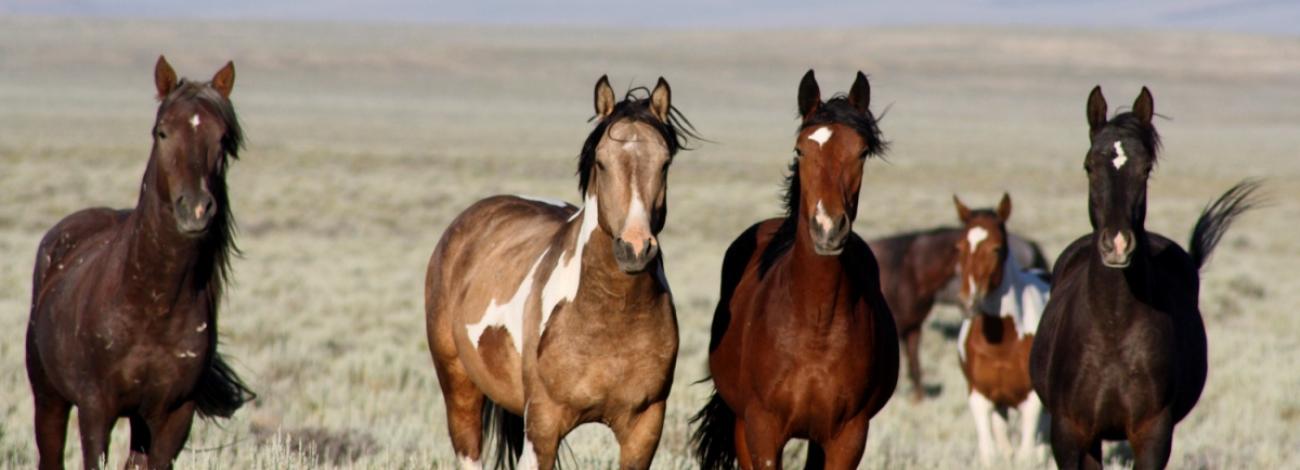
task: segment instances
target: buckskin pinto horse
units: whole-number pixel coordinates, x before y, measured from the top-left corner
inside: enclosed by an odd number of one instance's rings
[[[785,198],[787,216],[759,222],[742,233],[728,248],[723,262],[721,295],[713,320],[709,364],[716,392],[693,420],[695,453],[703,469],[732,468],[738,460],[743,468],[780,468],[782,450],[789,438],[809,439],[808,467],[853,468],[863,456],[870,419],[887,403],[895,388],[898,372],[898,343],[892,317],[880,289],[876,262],[867,244],[853,232],[864,161],[886,149],[875,119],[869,109],[870,91],[866,76],[859,72],[849,94],[823,101],[812,70],[803,77],[798,96],[800,123]]]
[[[874,239],[868,242],[879,263],[882,290],[892,311],[907,360],[909,381],[912,387],[912,401],[919,401],[925,396],[919,352],[923,325],[937,302],[965,308],[958,295],[959,287],[955,269],[959,252],[956,245],[966,237],[966,230],[958,227],[939,227],[932,229],[905,233]],[[1037,243],[1013,233],[1009,233],[1008,244],[1011,254],[1021,266],[1047,273],[1048,269],[1046,259]]]
[[[688,122],[670,105],[670,87],[662,77],[647,98],[636,98],[636,88],[618,103],[606,77],[602,76],[595,86],[596,125],[581,150],[578,172],[584,207],[512,196],[484,198],[463,212],[448,227],[429,261],[425,292],[428,342],[445,401],[452,444],[463,467],[481,467],[483,438],[496,436],[498,464],[510,465],[522,451],[521,467],[549,469],[555,464],[558,443],[577,424],[600,421],[611,427],[620,446],[620,468],[648,468],[658,444],[678,348],[676,316],[656,237],[666,221],[667,173],[674,156],[693,135]]]
[[[47,232],[38,248],[33,278],[32,310],[26,337],[26,365],[35,403],[35,430],[40,469],[61,469],[70,408],[76,405],[85,468],[98,468],[107,457],[110,433],[119,416],[129,418],[131,430],[129,467],[169,468],[187,440],[195,411],[206,417],[229,417],[253,396],[217,352],[218,306],[234,248],[234,220],[229,207],[225,177],[227,160],[238,156],[243,136],[229,98],[235,76],[232,62],[217,72],[209,83],[180,80],[162,56],[154,68],[159,105],[152,133],[153,146],[135,209],[91,208],[69,215]]]
[[[1062,468],[1102,468],[1101,440],[1127,439],[1133,449],[1135,469],[1164,468],[1171,452],[1174,427],[1197,403],[1207,376],[1207,338],[1198,305],[1199,272],[1234,219],[1256,205],[1257,182],[1248,180],[1235,185],[1203,210],[1192,231],[1187,251],[1166,237],[1145,229],[1147,182],[1159,149],[1159,137],[1151,121],[1154,113],[1152,94],[1144,86],[1130,111],[1106,120],[1107,105],[1099,86],[1092,90],[1086,108],[1091,143],[1083,164],[1089,180],[1089,216],[1093,232],[1076,240],[1062,253],[1055,266],[1054,285],[1031,353],[1031,382],[1052,416],[1051,443],[1056,463]]]
[[[1016,258],[1010,254],[1006,224],[1011,214],[1012,202],[1005,192],[996,209],[971,210],[954,195],[953,201],[966,234],[957,244],[960,296],[968,314],[962,324],[957,343],[962,370],[969,387],[969,405],[975,425],[981,461],[986,467],[993,464],[995,440],[1003,457],[1012,458],[1013,450],[1008,435],[1008,409],[1018,410],[1020,442],[1015,457],[1026,462],[1035,457],[1043,405],[1031,388],[1029,374],[1029,356],[1035,334],[1050,288],[1036,271],[1025,270]]]

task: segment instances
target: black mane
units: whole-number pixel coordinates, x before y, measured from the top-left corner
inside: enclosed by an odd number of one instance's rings
[[[841,94],[834,97],[819,106],[810,118],[801,124],[799,131],[815,126],[839,124],[853,128],[866,143],[867,157],[884,155],[888,148],[888,142],[884,140],[878,125],[878,119],[869,111],[861,114],[849,103],[847,97]],[[764,276],[773,263],[793,246],[799,213],[799,200],[801,192],[799,174],[799,158],[791,160],[785,180],[785,189],[782,199],[785,210],[785,218],[760,257],[760,276]]]
[[[670,159],[681,149],[691,150],[686,145],[692,138],[699,139],[690,121],[674,106],[670,106],[667,123],[654,116],[650,108],[650,90],[645,87],[637,87],[628,90],[623,100],[616,104],[609,116],[599,119],[595,127],[587,137],[580,152],[578,170],[580,194],[585,198],[590,181],[591,172],[596,160],[596,148],[606,133],[610,125],[624,119],[648,124],[658,131],[667,146]]]

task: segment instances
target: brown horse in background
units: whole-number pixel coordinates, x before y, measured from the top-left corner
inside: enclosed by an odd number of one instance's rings
[[[225,179],[227,159],[236,158],[243,137],[229,98],[235,76],[230,62],[207,83],[180,80],[162,56],[156,64],[155,80],[160,103],[152,133],[153,146],[135,209],[92,208],[76,212],[56,224],[41,240],[35,262],[31,315],[27,332],[27,369],[35,403],[35,430],[40,469],[61,469],[70,408],[77,407],[84,466],[96,469],[106,460],[111,429],[120,417],[129,418],[131,430],[129,467],[169,468],[187,440],[195,411],[206,417],[229,417],[253,396],[217,353],[218,307],[234,247],[234,220],[230,210]]]
[[[813,73],[810,69],[800,84],[798,101],[801,120],[785,198],[787,217],[763,221],[747,229],[729,248],[723,261],[721,294],[713,322],[709,364],[716,392],[693,420],[695,453],[704,469],[731,468],[738,462],[742,468],[780,468],[783,446],[792,438],[809,439],[808,468],[854,468],[860,460],[866,443],[870,418],[883,408],[895,389],[899,369],[897,335],[889,308],[880,290],[876,261],[868,245],[852,231],[865,160],[885,150],[874,115],[869,111],[870,91],[866,76],[859,72],[849,94],[823,102]]]
[[[965,234],[958,244],[958,273],[961,299],[969,312],[961,327],[957,341],[960,364],[969,388],[968,401],[976,429],[981,461],[986,466],[993,465],[995,441],[1003,457],[1016,457],[1025,463],[1034,458],[1040,441],[1038,435],[1043,414],[1041,402],[1031,388],[1029,374],[1029,355],[1050,287],[1035,270],[1025,270],[1010,252],[1006,228],[1012,209],[1011,197],[1005,193],[996,209],[970,209],[954,195],[953,200]],[[1014,452],[1008,434],[1008,411],[1017,409],[1019,421],[1020,447]]]
[[[1050,440],[1056,463],[1062,468],[1102,468],[1102,440],[1127,440],[1133,449],[1135,469],[1163,468],[1169,461],[1175,425],[1189,414],[1201,395],[1207,376],[1207,337],[1199,309],[1199,273],[1234,219],[1257,204],[1253,194],[1259,183],[1248,181],[1237,184],[1204,209],[1193,228],[1187,251],[1165,236],[1145,230],[1148,178],[1156,163],[1160,140],[1152,121],[1154,106],[1150,91],[1144,87],[1129,111],[1107,120],[1107,105],[1099,86],[1091,91],[1086,108],[1091,142],[1083,164],[1089,183],[1088,210],[1093,232],[1074,241],[1057,260],[1051,294],[1031,354],[1030,370],[1033,386],[1052,416]]]
[[[911,384],[913,401],[919,401],[925,396],[919,350],[923,325],[936,303],[955,305],[965,310],[968,306],[959,299],[959,285],[955,270],[959,252],[956,247],[966,234],[966,229],[955,227],[940,227],[927,230],[906,233],[875,239],[868,242],[879,263],[882,290],[893,313],[907,360],[908,377]],[[1047,261],[1037,242],[1013,233],[1008,233],[1008,251],[1021,265],[1046,275],[1048,271]]]
[[[587,138],[579,158],[579,188],[584,198],[583,208],[533,198],[498,196],[478,201],[449,225],[429,261],[425,293],[428,342],[445,402],[452,445],[463,468],[481,467],[483,440],[494,435],[497,440],[497,463],[511,466],[521,453],[520,467],[548,469],[555,465],[558,447],[564,436],[579,424],[598,421],[611,427],[620,445],[620,468],[649,468],[658,444],[677,355],[678,335],[674,305],[664,272],[657,237],[667,218],[667,174],[673,158],[691,132],[670,103],[670,86],[662,78],[647,98],[634,96],[645,88],[635,89],[618,103],[605,76],[595,86],[596,127]]]

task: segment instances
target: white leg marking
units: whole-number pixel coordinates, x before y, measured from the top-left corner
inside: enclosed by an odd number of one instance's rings
[[[537,259],[530,269],[525,278],[517,288],[515,293],[506,303],[501,304],[494,298],[478,323],[466,325],[468,337],[476,348],[486,328],[493,326],[504,326],[511,338],[517,352],[523,353],[523,317],[525,305],[532,291],[536,271],[549,250],[549,247]]]
[[[525,436],[525,441],[517,467],[520,470],[536,470],[539,466],[536,453],[530,439]]]
[[[821,127],[809,135],[808,139],[817,142],[820,149],[829,139],[834,133],[827,127]]]
[[[458,455],[459,468],[462,470],[482,470],[482,466],[480,462],[469,457],[464,455]]]
[[[824,208],[821,200],[818,200],[816,207],[815,218],[816,222],[822,227],[822,229],[828,233],[833,229],[833,220],[827,213]]]
[[[593,194],[588,194],[584,203],[584,207],[574,214],[575,219],[581,213],[582,221],[579,231],[579,237],[571,255],[565,258],[566,253],[562,253],[542,290],[541,305],[541,320],[538,332],[540,338],[555,307],[562,301],[570,301],[575,297],[579,287],[581,275],[581,262],[585,246],[588,242],[592,233],[598,228],[598,220],[599,214],[597,197]]]
[[[1038,397],[1035,393],[1031,393],[1024,402],[1018,406],[1021,421],[1020,426],[1021,441],[1017,453],[1017,458],[1022,461],[1027,461],[1035,459],[1039,445],[1037,432],[1042,415],[1042,404]]]
[[[968,318],[963,320],[959,330],[959,334],[957,343],[958,347],[959,359],[964,363],[966,359],[965,357],[966,349],[966,343],[970,328],[973,321]]]
[[[991,430],[995,439],[999,452],[1005,457],[1010,458],[1014,452],[1009,438],[1007,410],[996,406],[991,415],[992,420],[991,425]]]
[[[563,208],[570,207],[567,202],[555,199],[543,197],[527,195],[516,195],[518,198],[551,205]]]
[[[981,462],[987,467],[991,466],[994,449],[993,444],[990,419],[993,408],[992,402],[976,391],[972,390],[969,396],[969,405],[975,424],[978,441]]]
[[[976,252],[977,248],[981,242],[985,240],[989,235],[986,229],[977,226],[970,229],[967,233],[967,241],[970,246],[970,250],[972,253]]]
[[[1114,144],[1114,148],[1116,152],[1117,156],[1112,160],[1112,163],[1116,169],[1120,169],[1126,162],[1128,158],[1122,145],[1118,140]]]
[[[201,122],[200,116],[196,113],[192,117],[189,121],[193,129],[197,129]]]

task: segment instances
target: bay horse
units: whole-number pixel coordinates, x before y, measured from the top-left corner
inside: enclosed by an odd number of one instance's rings
[[[993,464],[995,440],[1002,457],[1012,458],[1013,450],[1008,435],[1008,411],[1015,408],[1018,412],[1020,441],[1014,457],[1027,462],[1036,455],[1043,406],[1037,395],[1033,393],[1029,375],[1029,356],[1042,311],[1048,299],[1050,286],[1036,271],[1025,269],[1011,252],[1006,224],[1011,214],[1012,204],[1009,194],[1004,194],[996,209],[969,209],[955,194],[953,200],[966,235],[956,243],[958,255],[957,269],[960,282],[960,297],[968,313],[962,323],[958,338],[958,355],[968,387],[968,402],[975,425],[981,462],[987,467]]]
[[[235,77],[233,63],[227,63],[208,83],[180,79],[161,55],[154,70],[159,104],[152,132],[153,145],[135,209],[90,208],[67,216],[45,234],[39,245],[34,269],[31,314],[26,335],[26,366],[35,404],[35,434],[41,469],[61,469],[70,408],[77,407],[84,466],[97,469],[107,458],[110,433],[119,417],[129,418],[131,433],[128,467],[169,468],[188,438],[194,415],[227,418],[254,396],[217,352],[218,309],[231,258],[237,251],[225,177],[228,159],[237,158],[243,135],[229,98]]]
[[[657,238],[667,218],[667,175],[674,157],[694,131],[672,105],[670,87],[662,77],[647,98],[644,88],[633,89],[618,102],[606,76],[596,82],[594,101],[597,123],[581,149],[578,173],[583,207],[526,197],[496,196],[481,200],[464,211],[447,228],[429,260],[425,296],[428,343],[443,394],[452,444],[462,467],[480,468],[483,442],[489,437],[497,439],[497,464],[545,469],[554,466],[559,443],[569,431],[581,423],[602,422],[611,427],[620,445],[620,468],[648,468],[658,445],[678,349],[677,321]]]
[[[868,245],[852,231],[865,160],[884,151],[886,146],[870,108],[870,88],[866,76],[859,71],[849,93],[823,101],[812,69],[800,82],[798,97],[800,124],[785,195],[786,216],[758,222],[742,233],[727,249],[722,268],[722,287],[713,322],[708,363],[716,391],[693,419],[695,454],[703,469],[733,468],[737,461],[742,468],[780,468],[782,450],[790,438],[809,439],[808,467],[855,468],[865,448],[870,418],[883,408],[895,389],[898,373],[898,341],[890,310],[880,290],[877,263]]]
[[[966,308],[959,298],[959,285],[956,268],[959,252],[955,245],[966,236],[965,228],[945,226],[873,239],[868,242],[879,263],[882,290],[892,311],[906,357],[908,378],[912,388],[912,400],[917,403],[925,397],[919,351],[922,331],[926,320],[936,304],[946,304]],[[1037,242],[1009,232],[1007,241],[1010,255],[1014,257],[1020,265],[1046,274],[1048,270],[1046,258]]]
[[[1056,261],[1053,288],[1031,354],[1031,382],[1052,416],[1050,439],[1055,461],[1062,468],[1102,468],[1101,441],[1126,439],[1133,449],[1135,469],[1164,468],[1171,452],[1174,426],[1195,407],[1207,377],[1207,338],[1198,305],[1199,272],[1234,219],[1255,205],[1257,182],[1249,180],[1237,184],[1204,209],[1193,228],[1187,251],[1170,239],[1145,229],[1148,178],[1157,160],[1160,139],[1151,121],[1155,111],[1151,94],[1144,86],[1130,110],[1107,120],[1107,104],[1099,86],[1093,89],[1085,106],[1091,143],[1083,163],[1089,182],[1088,210],[1093,232],[1074,241]]]

